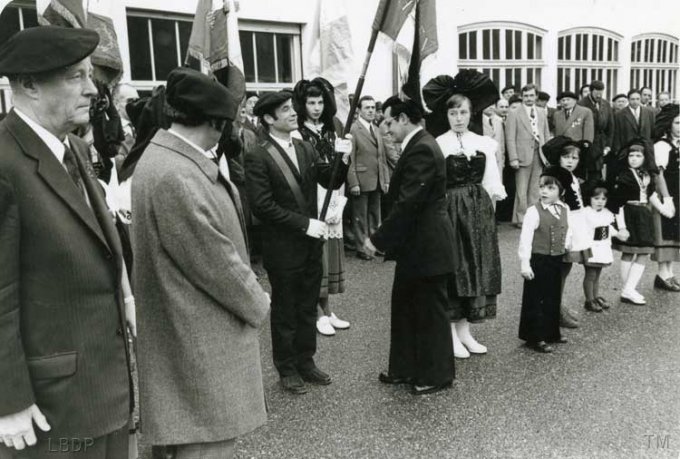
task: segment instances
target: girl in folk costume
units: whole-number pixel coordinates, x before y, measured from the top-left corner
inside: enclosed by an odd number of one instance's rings
[[[563,258],[569,249],[571,237],[569,207],[559,200],[571,183],[571,176],[566,170],[559,167],[550,167],[545,170],[540,179],[540,201],[527,209],[522,227],[518,251],[521,273],[524,283],[519,329],[519,338],[526,341],[527,345],[539,352],[550,353],[553,349],[550,343],[566,343],[560,332],[560,308],[562,293],[562,270]]]
[[[427,128],[434,135],[446,159],[448,212],[454,230],[457,267],[449,280],[449,300],[452,337],[455,357],[468,358],[472,354],[484,354],[488,349],[476,341],[470,332],[470,323],[477,323],[496,317],[496,299],[501,290],[501,267],[493,200],[502,200],[507,196],[496,164],[496,153],[499,147],[496,141],[472,131],[481,129],[482,110],[495,102],[498,97],[498,89],[487,76],[472,70],[463,70],[454,78],[443,75],[433,79],[423,88],[423,96],[434,114],[427,120]]]
[[[574,263],[584,264],[592,256],[591,247],[593,240],[593,233],[585,219],[585,205],[581,184],[581,180],[576,176],[581,156],[588,150],[588,142],[576,142],[565,136],[558,136],[545,143],[543,147],[543,153],[549,163],[567,171],[571,181],[565,187],[563,201],[570,209],[570,223],[572,238],[570,251],[564,257],[562,269],[562,294],[568,276]],[[576,321],[575,316],[563,305],[561,311],[564,325],[571,321]],[[591,302],[585,302],[585,309],[594,312],[602,312],[602,308],[599,303]]]
[[[294,88],[294,102],[298,117],[299,133],[302,139],[311,143],[324,161],[332,162],[336,154],[335,143],[341,132],[341,127],[335,118],[336,106],[333,86],[325,79],[318,77],[310,81],[301,79]],[[317,320],[317,331],[326,336],[335,335],[335,329],[348,329],[351,323],[340,319],[331,311],[329,304],[329,295],[343,293],[345,289],[344,278],[344,256],[342,222],[342,214],[346,200],[343,187],[333,192],[326,220],[328,224],[329,232],[323,251],[323,278],[318,302],[323,314]],[[321,212],[323,201],[326,195],[326,189],[318,185],[318,211]]]
[[[614,236],[622,237],[613,225],[615,221],[615,215],[606,208],[608,196],[608,188],[604,182],[598,181],[593,184],[588,193],[590,205],[585,208],[584,213],[586,222],[590,228],[593,235],[593,241],[591,247],[592,256],[585,262],[585,274],[583,284],[584,293],[586,298],[586,309],[590,309],[587,303],[595,303],[604,309],[609,309],[610,305],[599,293],[599,281],[601,273],[603,267],[610,266],[613,262],[613,254],[610,240]]]
[[[680,281],[674,276],[672,268],[673,262],[680,261],[680,217],[677,213],[680,191],[680,106],[676,104],[670,104],[665,106],[657,116],[655,129],[658,140],[654,146],[655,161],[668,188],[669,197],[664,199],[665,211],[655,210],[654,215],[654,253],[651,258],[658,262],[658,272],[654,282],[654,287],[670,291],[680,292]]]
[[[665,182],[659,178],[654,158],[646,154],[645,139],[634,139],[621,150],[618,159],[619,163],[611,194],[610,207],[617,215],[616,219],[619,235],[613,240],[613,248],[621,252],[621,277],[624,284],[621,293],[621,302],[639,305],[646,304],[645,298],[637,290],[637,286],[643,274],[648,256],[654,252],[654,231],[650,204],[660,211],[667,212],[656,191],[661,191],[663,197],[667,197]]]

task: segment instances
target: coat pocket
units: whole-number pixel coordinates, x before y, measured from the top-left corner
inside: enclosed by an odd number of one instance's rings
[[[27,361],[29,372],[33,380],[58,378],[63,377],[70,376],[76,373],[77,367],[77,351],[67,352],[55,354],[48,356],[28,358]]]

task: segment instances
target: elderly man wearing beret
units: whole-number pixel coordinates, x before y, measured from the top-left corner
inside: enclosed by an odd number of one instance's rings
[[[589,86],[589,94],[578,101],[578,105],[590,109],[593,115],[593,123],[594,129],[593,142],[586,157],[582,159],[586,172],[586,178],[588,182],[592,183],[603,178],[602,170],[606,157],[612,149],[615,127],[614,114],[609,103],[602,97],[605,89],[604,82],[595,79]]]
[[[259,117],[264,130],[261,143],[245,157],[246,185],[253,213],[263,224],[262,259],[272,287],[272,309],[271,324],[273,359],[284,389],[295,394],[303,394],[307,390],[303,381],[323,385],[332,383],[330,376],[316,367],[313,357],[316,351],[316,311],[322,276],[322,240],[328,231],[326,222],[318,220],[317,207],[317,183],[327,189],[337,189],[345,182],[351,146],[344,143],[342,160],[336,177],[332,177],[330,164],[322,161],[313,146],[307,142],[291,138],[291,132],[298,128],[297,115],[292,104],[292,93],[287,90],[263,95],[255,105],[254,112]]]
[[[17,33],[0,47],[0,74],[8,77],[13,95],[14,107],[0,126],[0,323],[0,458],[38,458],[53,457],[122,458],[128,455],[127,426],[130,414],[130,385],[125,317],[133,318],[133,299],[123,290],[126,281],[119,239],[87,155],[87,145],[70,132],[89,121],[90,99],[98,94],[91,79],[92,67],[88,57],[100,41],[96,31],[37,26]]]
[[[212,151],[226,125],[230,127],[238,104],[223,85],[194,70],[180,67],[169,74],[166,93],[167,113],[172,123],[168,130],[160,129],[151,141],[136,169],[132,195],[133,224],[131,234],[135,260],[133,279],[139,303],[144,305],[139,312],[140,338],[138,344],[142,435],[152,445],[165,445],[173,458],[225,459],[233,456],[235,438],[265,423],[266,416],[259,348],[258,331],[269,311],[269,298],[258,283],[249,263],[243,214],[237,189],[218,165]]]

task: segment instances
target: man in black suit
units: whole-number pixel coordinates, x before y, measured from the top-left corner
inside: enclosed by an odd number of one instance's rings
[[[587,181],[592,182],[602,179],[602,170],[605,158],[609,153],[612,148],[613,137],[614,133],[614,121],[612,108],[608,102],[602,97],[605,87],[601,81],[595,80],[589,86],[589,94],[578,101],[578,105],[589,108],[593,112],[594,135],[593,142],[588,154],[583,161],[586,173],[586,177]]]
[[[133,318],[133,298],[123,288],[125,276],[120,241],[88,157],[88,146],[70,132],[89,121],[90,99],[97,95],[89,59],[100,39],[93,30],[45,26],[27,29],[12,36],[0,49],[0,75],[8,76],[13,95],[14,107],[0,125],[0,442],[0,458],[45,458],[57,449],[67,458],[79,450],[82,457],[101,459],[127,457],[130,402],[126,317]]]
[[[322,277],[322,247],[327,228],[326,223],[317,219],[317,183],[326,188],[338,189],[345,181],[350,148],[343,152],[343,158],[337,176],[332,181],[330,164],[323,162],[311,144],[291,137],[291,132],[297,129],[297,116],[292,104],[292,94],[288,90],[264,95],[257,103],[254,110],[264,128],[261,142],[245,157],[246,187],[253,214],[263,223],[262,253],[264,265],[272,288],[271,313],[271,324],[273,359],[284,389],[296,394],[306,393],[303,381],[318,384],[331,384],[330,376],[318,369],[313,359],[316,349],[316,311]]]
[[[655,122],[655,115],[652,109],[643,105],[641,101],[641,92],[636,89],[628,91],[628,96],[629,106],[617,112],[615,116],[615,132],[613,144],[614,151],[617,152],[635,138],[640,137],[646,140],[646,148],[649,148],[651,154],[652,142],[652,135]]]
[[[363,243],[368,252],[384,251],[387,259],[396,260],[397,264],[393,283],[392,298],[390,355],[388,373],[381,373],[379,380],[389,384],[412,383],[412,394],[417,395],[435,392],[450,386],[454,376],[453,344],[447,312],[448,303],[447,276],[454,271],[453,231],[446,209],[446,171],[444,157],[434,138],[420,126],[423,115],[421,108],[412,101],[401,101],[395,95],[384,103],[385,123],[395,142],[401,142],[403,150],[392,177],[389,193],[394,201],[390,214],[375,233]]]

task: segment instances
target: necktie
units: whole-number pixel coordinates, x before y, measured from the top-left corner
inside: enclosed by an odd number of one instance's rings
[[[80,171],[73,152],[66,144],[64,144],[65,148],[64,152],[63,163],[68,173],[75,185],[84,196],[85,190]]]
[[[569,119],[571,114],[571,109],[567,109],[565,113],[566,119]]]
[[[374,132],[372,124],[369,124],[369,130],[372,138],[375,143],[377,143],[377,139]]]
[[[638,108],[634,110],[634,112],[635,118],[637,123],[639,124],[640,120],[639,110],[641,110]]]
[[[531,107],[530,113],[530,117],[532,133],[533,136],[537,142],[540,142],[537,124],[537,119],[535,109],[534,107]]]

